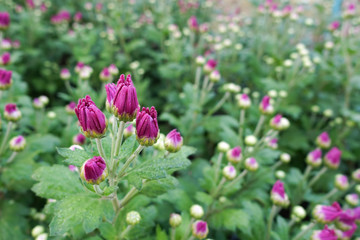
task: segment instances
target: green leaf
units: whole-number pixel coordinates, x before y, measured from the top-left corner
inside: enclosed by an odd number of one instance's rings
[[[195,199],[201,203],[204,203],[206,205],[210,205],[212,203],[213,199],[210,195],[204,192],[197,192],[195,196]]]
[[[126,139],[121,146],[119,154],[117,158],[120,160],[129,157],[134,151],[136,143],[136,139],[135,135],[132,135],[132,136]]]
[[[156,240],[168,240],[168,235],[167,237],[166,231],[162,230],[160,226],[158,225],[157,224],[156,231]]]
[[[275,231],[279,236],[281,240],[289,240],[289,226],[285,219],[280,216],[278,216],[277,219],[277,223]]]
[[[27,229],[27,222],[25,217],[28,213],[28,209],[22,205],[15,202],[13,200],[9,201],[5,201],[1,200],[0,203],[1,214],[0,215],[0,239],[8,240],[13,239],[30,239],[24,234]]]
[[[143,189],[141,193],[147,196],[151,197],[155,197],[167,192],[168,190],[172,189],[176,188],[175,187],[178,183],[177,179],[171,176],[167,176],[169,177],[157,180],[155,180],[151,181],[145,184]]]
[[[79,179],[77,172],[71,172],[67,167],[60,165],[55,165],[53,166],[45,166],[38,168],[32,176],[35,180],[39,182],[33,186],[32,190],[40,197],[56,199],[61,199],[69,195],[78,193],[84,191]]]
[[[249,217],[247,213],[242,210],[238,209],[226,209],[226,210],[216,213],[211,216],[209,220],[210,224],[215,228],[219,229],[219,228],[223,227],[228,230],[233,231],[237,230],[238,229],[242,231],[247,231],[249,223]]]
[[[78,224],[82,224],[83,230],[87,233],[91,232],[97,228],[100,224],[104,218],[111,222],[114,215],[112,206],[111,201],[107,200],[103,200],[99,198],[95,195],[85,194],[77,194],[68,197],[62,200],[57,203],[55,211],[54,216],[50,224],[50,235],[54,236],[58,235],[62,235],[71,230],[74,226]]]
[[[65,158],[67,159],[63,160],[68,164],[78,166],[76,167],[81,167],[85,161],[93,157],[92,154],[89,153],[84,150],[78,149],[72,150],[68,148],[57,148],[58,153]]]

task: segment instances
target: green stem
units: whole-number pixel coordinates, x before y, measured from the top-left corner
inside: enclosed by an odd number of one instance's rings
[[[293,217],[293,220],[292,218],[288,225],[288,228],[291,229],[292,227],[296,222],[296,221]]]
[[[98,151],[101,157],[105,160],[106,160],[106,156],[102,145],[101,140],[100,138],[95,138],[96,143]]]
[[[282,161],[278,161],[275,165],[272,166],[271,170],[274,171],[275,170],[282,165]]]
[[[265,120],[265,115],[261,114],[263,115],[261,115],[256,127],[254,133],[255,138],[259,133]]]
[[[245,109],[242,109],[240,112],[239,127],[239,135],[240,143],[242,146],[242,140],[244,128],[245,116]]]
[[[202,106],[206,93],[206,91],[209,80],[209,77],[210,76],[206,75],[203,81],[203,83],[201,91],[200,103]]]
[[[125,238],[125,237],[129,232],[132,228],[133,226],[132,225],[128,225],[125,230],[121,233],[120,238],[121,239]]]
[[[6,147],[6,144],[7,142],[12,128],[13,122],[10,121],[8,124],[6,132],[1,145],[0,150],[0,155],[2,154]]]
[[[103,194],[103,190],[101,189],[99,185],[93,185],[93,187],[95,191],[98,195],[102,195]]]
[[[219,184],[213,193],[214,194],[210,194],[215,198],[216,198],[221,189],[225,183],[226,182],[226,178],[224,177],[223,177],[220,182]]]
[[[133,153],[127,160],[120,170],[118,176],[121,177],[122,177],[126,170],[134,159],[136,158],[145,147],[146,146],[139,145],[138,147]]]
[[[311,165],[308,165],[304,173],[303,180],[306,181],[310,173],[311,173],[312,167]]]
[[[244,177],[245,177],[248,171],[247,170],[243,170],[232,182],[229,182],[231,183],[226,186],[229,187],[233,185],[237,182],[239,181]]]
[[[13,152],[9,158],[6,162],[6,164],[8,164],[12,162],[16,156],[17,154],[17,152]]]
[[[125,123],[124,121],[120,121],[119,127],[118,131],[117,136],[115,147],[114,155],[115,157],[119,154],[122,141],[124,128],[125,127]]]
[[[270,240],[271,232],[273,221],[277,211],[277,206],[275,205],[273,205],[271,211],[271,212],[269,216],[267,228],[267,234],[265,239],[268,240]]]
[[[173,228],[172,226],[170,231],[171,231],[170,235],[171,233],[171,240],[175,240],[176,238],[175,232],[176,233],[174,226]]]
[[[293,240],[297,240],[301,239],[304,235],[314,227],[316,223],[314,222],[311,223],[304,229],[298,234],[297,234]]]
[[[72,88],[70,84],[69,80],[65,80],[65,86],[69,94],[72,94],[73,90],[72,92]]]
[[[310,189],[316,182],[317,181],[318,181],[321,176],[327,171],[327,169],[325,166],[317,173],[318,174],[314,176],[309,183],[308,186]]]
[[[198,66],[196,70],[195,81],[194,88],[196,91],[199,87],[200,80],[201,76],[201,70],[202,70],[200,66]]]
[[[221,100],[210,110],[206,116],[206,117],[210,116],[219,109],[220,109],[220,108],[225,102],[228,98],[229,98],[230,94],[229,92],[226,92]]]
[[[119,209],[123,208],[131,199],[132,198],[139,192],[135,187],[131,187],[133,188],[125,195],[123,199],[121,199],[119,205]],[[144,184],[144,181],[143,182]]]
[[[223,156],[223,152],[220,152],[218,156],[218,159],[216,163],[215,174],[215,183],[217,183],[218,182],[220,169]]]
[[[191,230],[193,224],[195,220],[194,218],[191,218],[188,228],[186,230],[185,234],[183,236],[182,240],[188,239],[187,238]]]

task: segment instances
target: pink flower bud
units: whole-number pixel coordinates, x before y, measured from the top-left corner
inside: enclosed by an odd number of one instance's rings
[[[240,146],[237,146],[227,151],[227,155],[226,153],[227,159],[228,161],[234,164],[236,164],[240,162],[242,157],[242,150]]]
[[[75,67],[75,71],[76,73],[80,73],[80,71],[84,68],[85,64],[82,62],[78,62],[76,66]]]
[[[209,59],[204,66],[204,71],[206,74],[210,74],[214,69],[215,71],[215,69],[217,65],[217,61],[213,59]]]
[[[357,182],[359,183],[360,181],[360,169],[355,170],[352,174],[352,179]]]
[[[290,15],[293,9],[291,5],[286,5],[282,10],[282,15],[286,17],[286,16]]]
[[[207,222],[199,220],[195,222],[194,222],[192,226],[192,232],[193,236],[199,239],[203,239],[207,236],[209,231],[208,229]]]
[[[64,80],[68,80],[71,76],[70,72],[67,68],[63,68],[62,70],[61,68],[60,77],[60,78]]]
[[[248,109],[251,105],[251,101],[250,97],[247,94],[243,93],[245,94],[238,95],[236,96],[237,102],[239,107],[243,109]]]
[[[111,64],[108,68],[111,74],[113,75],[117,75],[119,72],[119,71],[115,64]]]
[[[335,230],[331,229],[330,230],[326,224],[325,227],[323,230],[314,231],[311,237],[311,240],[337,240],[338,238],[335,232]]]
[[[189,28],[193,31],[197,31],[199,27],[197,20],[198,19],[194,16],[191,16],[188,21],[188,24]]]
[[[125,126],[124,133],[124,137],[127,138],[133,135],[134,133],[135,135],[135,128],[131,122],[126,128]]]
[[[269,140],[267,145],[269,145],[267,146],[273,149],[277,149],[278,147],[278,139],[277,138],[273,138]]]
[[[3,39],[1,43],[1,49],[7,50],[11,49],[12,45],[11,40],[9,39]]]
[[[154,107],[151,107],[151,109],[143,107],[142,111],[139,112],[136,118],[136,137],[139,143],[144,146],[150,146],[154,144],[156,142],[160,135],[159,134],[159,129],[157,119],[157,113]]]
[[[8,103],[10,104],[6,104],[4,110],[4,117],[9,121],[13,122],[17,122],[21,117],[21,113],[17,107],[16,104],[12,103]]]
[[[199,26],[199,31],[202,33],[208,32],[209,28],[209,24],[208,23],[204,23]]]
[[[26,0],[26,2],[27,6],[31,9],[34,9],[35,8],[35,4],[33,0]]]
[[[0,30],[4,30],[8,28],[10,24],[10,16],[8,12],[0,12]]]
[[[334,184],[336,188],[342,191],[346,190],[347,188],[348,190],[349,184],[348,179],[346,175],[341,174],[337,174],[336,176],[335,174],[335,182]]]
[[[99,156],[94,156],[94,157],[86,161],[82,166],[80,175],[82,179],[88,183],[97,185],[104,181],[107,176],[107,173],[106,164],[103,158]]]
[[[339,21],[335,21],[333,22],[329,25],[329,29],[330,31],[334,31],[338,29],[339,29],[340,25],[340,22]]]
[[[331,144],[331,140],[327,132],[324,132],[320,134],[316,139],[316,143],[319,147],[324,149],[329,148]]]
[[[273,107],[270,103],[270,97],[268,96],[264,96],[259,106],[259,109],[261,113],[265,115],[270,114],[272,114],[274,112],[274,108]]]
[[[284,184],[279,179],[273,186],[272,190],[271,191],[271,199],[274,205],[283,207],[287,207],[290,203],[287,194],[285,193]]]
[[[348,231],[352,229],[354,224],[356,225],[355,222],[356,218],[353,210],[352,209],[348,209],[341,212],[335,222],[336,227],[342,231]]]
[[[66,105],[65,109],[67,113],[73,115],[71,114],[75,114],[76,103],[72,101],[71,103],[70,101],[70,103]]]
[[[310,152],[307,156],[306,160],[307,164],[308,164],[313,167],[319,167],[321,165],[322,161],[322,152],[320,148],[318,148]]]
[[[44,106],[43,102],[41,102],[40,98],[34,98],[33,103],[34,108],[36,109],[40,109],[44,108]]]
[[[101,81],[107,82],[111,80],[112,78],[111,74],[108,68],[104,68],[100,73],[99,77]]]
[[[47,7],[45,3],[41,3],[40,8],[40,9],[42,12],[46,12],[47,11]]]
[[[107,94],[107,99],[106,106],[107,104],[107,109],[117,117],[118,117],[120,121],[132,121],[136,116],[139,109],[139,104],[138,102],[136,90],[132,82],[130,74],[127,76],[126,81],[124,75],[122,74],[116,86],[112,83],[108,84],[105,86]]]
[[[76,135],[75,135],[72,140],[73,144],[78,145],[84,145],[86,141],[86,137],[82,134],[80,133]]]
[[[16,49],[18,49],[20,46],[20,41],[18,40],[14,40],[12,43],[12,47]]]
[[[87,95],[84,99],[79,99],[77,107],[75,108],[75,112],[79,121],[82,131],[86,137],[94,138],[98,138],[102,137],[105,133],[106,132],[107,124],[106,118],[105,116],[92,100],[90,96]]]
[[[73,165],[70,165],[68,166],[70,171],[73,172],[78,172],[78,168],[77,167]]]
[[[9,52],[4,52],[6,53],[2,53],[4,54],[0,56],[0,64],[3,65],[7,65],[9,64],[11,60],[11,56]]]
[[[359,196],[355,193],[350,193],[352,194],[347,194],[345,197],[346,203],[353,207],[358,205],[359,203]]]
[[[237,173],[235,167],[231,165],[228,165],[224,167],[222,173],[225,178],[230,181],[231,180],[233,180],[236,176]]]
[[[0,90],[6,90],[10,88],[12,84],[12,73],[13,72],[9,71],[3,69],[0,69]]]
[[[213,70],[215,71],[212,71],[209,77],[210,81],[215,83],[218,82],[219,82],[219,81],[221,77],[221,76],[218,70]]]
[[[82,20],[82,13],[80,12],[76,12],[74,16],[74,21],[79,22]]]
[[[278,114],[270,120],[270,127],[273,128],[273,129],[278,131],[282,129],[281,121],[282,117],[282,115],[280,114]]]
[[[20,135],[20,136],[13,137],[10,141],[9,143],[9,147],[11,151],[18,152],[22,151],[25,147],[26,143],[26,141],[24,137]]]
[[[341,159],[341,155],[342,153],[337,147],[333,147],[324,157],[324,163],[328,168],[333,169],[337,169],[339,167]]]
[[[183,144],[183,139],[180,133],[175,129],[173,130],[167,134],[164,144],[165,144],[165,149],[170,152],[176,152],[180,150]]]
[[[251,157],[249,159],[248,157],[245,161],[245,169],[249,171],[257,171],[257,170],[259,166],[259,165],[255,158]]]
[[[337,202],[334,202],[331,206],[321,205],[317,205],[314,209],[312,213],[314,217],[318,222],[323,223],[330,223],[334,221],[340,214],[342,211],[341,207],[340,206]]]

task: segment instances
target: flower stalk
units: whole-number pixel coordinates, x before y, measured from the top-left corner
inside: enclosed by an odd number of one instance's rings
[[[327,170],[327,167],[324,166],[311,180],[308,185],[309,188],[313,186],[320,178]]]
[[[0,149],[0,155],[2,154],[5,149],[6,144],[10,135],[11,130],[12,128],[13,122],[10,121],[8,124],[7,129],[2,142]]]
[[[267,227],[267,234],[265,239],[268,240],[270,240],[271,232],[273,221],[275,216],[278,211],[278,207],[275,205],[273,205],[269,216]]]

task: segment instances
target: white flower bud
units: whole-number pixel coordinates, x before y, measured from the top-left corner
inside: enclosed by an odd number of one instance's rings
[[[306,213],[305,209],[301,206],[297,205],[298,206],[295,206],[292,210],[291,218],[295,220],[297,222],[299,222],[306,217]]]
[[[205,63],[205,58],[202,56],[197,56],[196,59],[196,64],[199,66],[203,66]]]
[[[31,234],[34,238],[38,236],[44,232],[45,230],[45,228],[43,226],[39,225],[36,226],[32,229]]]
[[[289,163],[291,161],[291,157],[290,154],[286,153],[282,153],[280,156],[280,158],[281,162],[285,163]]]
[[[126,220],[127,224],[131,225],[135,225],[139,223],[141,219],[141,218],[140,214],[136,211],[132,211],[128,212],[126,216]]]
[[[202,207],[200,205],[194,204],[196,205],[192,205],[190,209],[190,214],[193,218],[198,219],[199,219],[204,215],[204,211]]]
[[[285,67],[291,67],[293,65],[293,61],[289,59],[286,59],[283,64]]]
[[[179,226],[181,224],[182,220],[182,219],[181,215],[174,213],[173,212],[170,216],[169,222],[171,227],[175,228]]]
[[[43,233],[39,235],[34,239],[37,240],[47,240],[48,238],[48,234],[47,233]]]
[[[227,143],[223,141],[222,141],[218,143],[217,148],[220,152],[226,153],[229,149],[230,151],[230,145]]]
[[[329,50],[332,49],[333,49],[334,45],[334,43],[330,41],[326,41],[328,42],[325,42],[325,46],[324,47]]]
[[[250,136],[246,136],[245,139],[245,144],[249,146],[254,146],[257,142],[257,138],[253,135],[248,135]]]
[[[288,95],[287,91],[283,90],[280,90],[279,92],[279,96],[282,98],[286,98]]]
[[[318,113],[320,111],[320,107],[316,105],[314,105],[311,107],[311,111],[315,113]]]
[[[284,171],[280,170],[276,171],[275,174],[276,178],[280,179],[284,179],[286,177],[286,173]]]
[[[54,111],[50,111],[47,113],[47,117],[50,119],[55,119],[56,117],[56,113]]]
[[[325,109],[323,113],[324,115],[324,116],[329,118],[333,116],[333,111],[330,109],[326,109],[326,111]]]
[[[228,165],[224,167],[222,172],[224,177],[228,180],[233,180],[236,176],[237,173],[235,168],[233,167],[235,166],[229,165]]]
[[[227,83],[226,85],[225,83],[223,87],[225,91],[232,93],[236,93],[240,92],[241,88],[241,87],[233,83]]]
[[[276,98],[278,95],[277,91],[275,90],[270,90],[269,92],[268,90],[268,95],[272,98]]]

